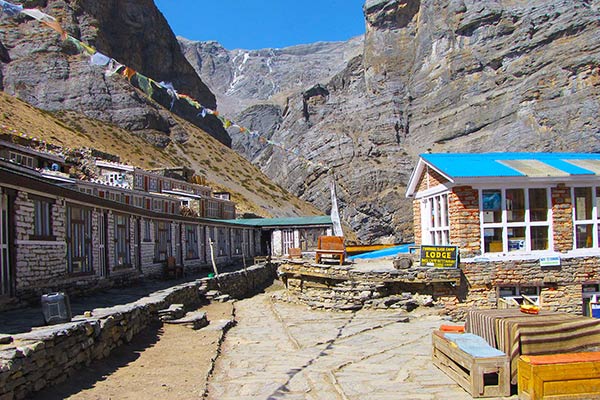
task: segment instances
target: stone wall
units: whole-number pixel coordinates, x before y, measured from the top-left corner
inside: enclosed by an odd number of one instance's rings
[[[587,283],[600,283],[600,271],[597,266],[599,262],[598,257],[583,257],[561,258],[561,266],[551,267],[541,267],[537,259],[526,260],[465,262],[461,263],[460,267],[463,273],[464,281],[456,295],[463,298],[460,302],[450,298],[442,300],[449,313],[457,318],[463,318],[467,309],[474,307],[481,308],[497,308],[498,287],[540,287],[540,304],[541,308],[578,314],[582,314],[582,284]]]
[[[73,322],[35,329],[31,332],[12,336],[12,343],[0,345],[0,400],[22,399],[31,393],[64,381],[77,369],[89,365],[94,361],[109,356],[112,350],[129,341],[152,322],[158,321],[157,312],[175,303],[182,304],[189,308],[197,306],[208,289],[215,288],[235,298],[240,298],[257,292],[272,282],[276,275],[276,264],[264,264],[251,267],[245,271],[222,274],[218,279],[202,279],[158,291],[133,303],[102,309],[93,309],[91,317],[76,316]]]
[[[455,291],[453,288],[460,283],[460,270],[455,268],[412,268],[399,270],[389,269],[382,271],[362,271],[342,266],[296,262],[289,261],[280,265],[278,272],[289,293],[302,302],[313,308],[340,310],[355,310],[365,307],[386,308],[398,303],[401,299],[396,296],[416,293],[436,297]]]
[[[479,204],[478,191],[468,186],[460,186],[452,189],[448,199],[448,209],[450,224],[450,243],[458,246],[463,257],[475,254],[479,254],[481,249],[480,242],[480,237],[481,233],[480,229]]]

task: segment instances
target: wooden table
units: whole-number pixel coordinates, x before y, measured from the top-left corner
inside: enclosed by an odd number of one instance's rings
[[[492,346],[502,351],[509,356],[511,373],[511,384],[517,384],[517,376],[518,360],[520,355],[535,355],[565,353],[579,351],[600,345],[600,320],[576,315],[542,310],[538,315],[525,314],[516,309],[474,310],[469,311],[466,319],[465,330],[482,337]]]

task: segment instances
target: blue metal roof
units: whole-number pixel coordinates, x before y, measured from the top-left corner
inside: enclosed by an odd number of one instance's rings
[[[540,165],[545,176],[584,175],[597,175],[594,171],[574,164],[568,161],[587,160],[592,160],[600,162],[600,154],[594,153],[474,153],[429,153],[421,154],[421,158],[447,176],[451,178],[468,177],[520,177],[533,176],[526,168],[513,167],[506,165],[512,161],[522,161],[525,166],[529,164],[539,172],[535,176],[539,176]],[[547,166],[544,172],[543,166]]]

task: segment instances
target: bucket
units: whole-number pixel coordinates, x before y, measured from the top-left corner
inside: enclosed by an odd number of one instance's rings
[[[62,292],[55,293],[43,294],[41,298],[43,317],[44,315],[44,320],[47,325],[68,322],[70,322],[72,317],[71,309],[68,295]]]

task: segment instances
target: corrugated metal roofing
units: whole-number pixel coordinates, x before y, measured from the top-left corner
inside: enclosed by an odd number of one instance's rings
[[[317,225],[328,225],[332,224],[331,217],[329,216],[312,216],[310,217],[299,217],[277,218],[259,218],[247,219],[225,220],[227,222],[245,226],[260,227],[304,226]]]
[[[541,177],[554,177],[580,175],[600,175],[600,154],[592,153],[479,153],[475,154],[469,153],[438,153],[434,154],[421,154],[422,159],[450,178],[467,177]]]

